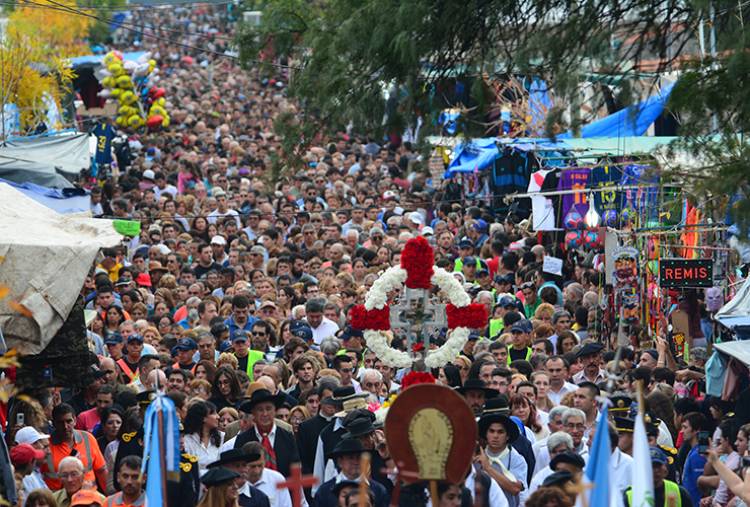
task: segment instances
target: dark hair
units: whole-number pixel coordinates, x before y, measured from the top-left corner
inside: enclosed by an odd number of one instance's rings
[[[217,368],[213,361],[207,360],[200,360],[196,365],[193,371],[197,371],[198,366],[203,366],[206,371],[207,379],[212,385],[216,376]]]
[[[585,388],[589,390],[591,395],[592,393],[594,397],[595,397],[600,395],[600,388],[595,384],[591,382],[586,381],[578,384],[578,388]]]
[[[567,358],[561,355],[554,355],[550,357],[548,357],[547,362],[555,360],[562,360],[565,368],[567,369],[570,367],[570,363],[567,359]]]
[[[456,365],[448,363],[443,367],[443,371],[447,381],[449,387],[460,387],[462,384],[461,380],[460,371]]]
[[[217,369],[214,378],[214,382],[212,382],[212,398],[225,399],[233,405],[241,396],[241,387],[237,376],[234,370],[230,366],[224,365]],[[223,376],[228,377],[230,388],[230,393],[226,398],[220,391],[218,384],[219,379]]]
[[[522,359],[518,359],[520,360],[515,360],[511,362],[508,366],[512,369],[516,370],[527,378],[530,376],[533,371],[533,368],[530,362]]]
[[[142,459],[140,456],[133,454],[123,457],[120,461],[118,467],[118,472],[124,467],[134,470],[140,471],[142,464]]]
[[[241,308],[247,308],[249,305],[249,300],[246,296],[242,295],[237,295],[232,298],[232,307]]]
[[[65,415],[70,414],[76,415],[75,411],[72,406],[66,403],[62,403],[53,408],[52,413],[52,420],[54,421],[60,417]]]
[[[680,415],[684,415],[693,412],[699,412],[700,408],[699,404],[692,398],[678,398],[674,403],[674,410],[676,414]]]
[[[693,431],[702,431],[708,427],[708,422],[706,417],[702,413],[698,412],[692,412],[687,414],[683,417],[683,421],[685,421],[689,423]]]
[[[473,362],[469,370],[467,378],[475,379],[479,378],[481,368],[486,365],[498,365],[494,358],[487,357]]]
[[[216,407],[213,403],[205,401],[197,401],[189,406],[185,419],[183,420],[184,434],[196,434],[200,437],[203,431],[204,419],[210,414],[216,411]],[[217,447],[221,445],[221,436],[218,429],[212,429],[210,437],[210,442]]]
[[[496,350],[503,349],[507,350],[507,345],[503,342],[499,340],[490,343],[488,350],[491,352]]]
[[[671,386],[673,386],[676,380],[676,376],[674,372],[668,368],[664,367],[657,367],[652,371],[653,376],[653,380],[656,382],[665,383]]]
[[[534,346],[535,345],[541,343],[544,345],[545,353],[549,356],[550,356],[554,354],[554,347],[551,341],[545,338],[541,338],[533,341]]]
[[[537,419],[537,413],[535,405],[527,397],[520,394],[515,394],[510,397],[509,406],[512,408],[519,405],[526,404],[529,408],[529,415],[526,421],[522,421],[524,425],[532,429],[533,432],[539,432],[542,428]]]

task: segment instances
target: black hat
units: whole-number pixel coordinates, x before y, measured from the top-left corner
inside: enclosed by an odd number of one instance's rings
[[[200,479],[203,484],[207,487],[217,486],[231,481],[241,476],[239,474],[222,467],[215,467],[207,471]]]
[[[345,424],[344,428],[348,431],[342,435],[342,438],[356,438],[373,433],[376,429],[373,424],[373,420],[368,417],[358,417]]]
[[[338,401],[339,402],[343,400],[343,398],[356,394],[356,392],[353,386],[342,386],[334,389],[332,397],[334,401]]]
[[[136,397],[138,404],[141,405],[148,406],[152,401],[156,399],[157,395],[155,391],[143,391],[145,392],[137,393]]]
[[[509,416],[510,410],[507,397],[502,395],[493,399],[487,400],[484,407],[480,418],[478,422],[479,432],[480,437],[484,437],[490,425],[494,423],[499,423],[504,426],[508,435],[508,443],[514,442],[520,435],[520,431],[518,425]]]
[[[552,470],[556,470],[557,465],[561,463],[567,463],[581,469],[585,468],[586,464],[584,460],[581,456],[570,451],[566,451],[559,454],[554,457],[550,462],[549,466]]]
[[[342,489],[346,487],[353,487],[359,489],[360,485],[360,481],[344,479],[338,482],[333,486],[332,492],[334,498],[338,498],[339,495]]]
[[[634,433],[634,427],[635,421],[632,419],[624,417],[618,417],[614,417],[615,427],[617,432],[626,433]]]
[[[239,462],[248,463],[260,459],[261,455],[260,453],[252,453],[246,452],[241,448],[235,448],[221,453],[218,460],[207,465],[209,469],[223,466],[225,464]]]
[[[576,358],[580,358],[582,357],[599,353],[605,348],[601,343],[590,342],[582,346],[576,355]]]
[[[282,404],[284,400],[282,396],[272,394],[271,392],[266,389],[258,389],[252,393],[251,397],[242,403],[239,408],[243,413],[250,413],[255,406],[264,402],[271,402],[278,408]]]
[[[545,478],[542,484],[542,487],[559,487],[563,486],[567,482],[573,481],[573,476],[570,472],[566,471],[559,471],[551,474]]]
[[[633,401],[632,397],[624,393],[615,395],[610,398],[612,405],[609,409],[610,412],[622,412],[627,413]]]
[[[456,390],[459,394],[464,395],[469,391],[483,391],[486,398],[493,398],[497,397],[499,393],[497,390],[490,388],[486,386],[485,382],[480,379],[475,379],[471,378],[467,379],[461,387],[456,388]]]
[[[355,438],[342,438],[328,455],[328,459],[333,459],[339,456],[357,454],[361,454],[367,451],[359,440]]]

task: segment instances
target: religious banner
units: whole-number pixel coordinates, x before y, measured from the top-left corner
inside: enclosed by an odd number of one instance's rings
[[[637,249],[633,247],[622,247],[616,249],[614,253],[614,272],[613,270],[614,281],[615,303],[618,309],[618,313],[622,323],[630,325],[637,324],[640,320],[640,298],[639,294],[638,261],[639,253]]]

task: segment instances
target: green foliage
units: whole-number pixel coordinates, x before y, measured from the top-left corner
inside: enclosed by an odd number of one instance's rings
[[[672,95],[670,109],[678,116],[690,149],[704,156],[706,170],[680,173],[699,191],[711,196],[747,190],[750,170],[746,141],[735,134],[747,131],[750,113],[750,55],[744,21],[750,13],[745,3],[726,0],[621,0],[534,0],[527,2],[504,0],[276,0],[252,5],[264,14],[260,28],[244,27],[239,38],[242,59],[250,65],[261,54],[283,57],[292,68],[291,92],[307,112],[303,124],[313,120],[333,132],[352,121],[356,131],[376,134],[411,123],[418,114],[425,118],[424,134],[434,133],[437,115],[446,107],[462,108],[462,129],[467,136],[484,134],[496,99],[487,84],[511,76],[544,78],[559,100],[548,114],[547,129],[550,134],[588,122],[593,118],[577,117],[575,105],[581,103],[580,84],[588,74],[611,75],[617,80],[615,95],[620,104],[628,104],[647,96],[655,79],[668,70],[682,75]],[[711,6],[715,12],[716,58],[710,57]],[[460,97],[453,94],[457,82],[467,91]],[[750,215],[744,202],[737,208],[744,217]],[[652,73],[654,81],[643,80],[643,71]]]

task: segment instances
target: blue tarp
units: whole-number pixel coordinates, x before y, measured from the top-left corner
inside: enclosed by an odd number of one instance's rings
[[[499,152],[496,142],[496,138],[473,139],[473,140],[459,144],[455,149],[455,156],[449,165],[444,175],[444,178],[450,178],[459,173],[471,173],[480,171],[491,165],[498,156]]]
[[[70,59],[70,63],[73,68],[83,66],[93,66],[102,65],[104,57],[104,54],[98,55],[89,55],[71,58]],[[129,52],[123,53],[124,61],[137,61],[145,52],[142,51],[138,52]]]
[[[5,183],[15,188],[28,197],[41,204],[62,214],[90,212],[90,197],[85,191],[78,189],[65,189],[61,190],[42,186],[31,183],[26,183],[20,184],[0,178],[0,182]]]
[[[640,103],[626,108],[613,114],[584,126],[581,130],[581,137],[585,138],[592,137],[617,137],[640,136],[644,135],[653,122],[661,115],[675,84],[671,83],[663,87],[661,91]],[[573,137],[571,131],[557,136],[563,139]]]

